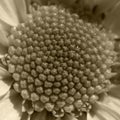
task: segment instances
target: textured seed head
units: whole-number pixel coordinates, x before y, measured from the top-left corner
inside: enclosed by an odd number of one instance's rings
[[[11,73],[14,80],[14,84],[13,86],[17,92],[20,92],[21,96],[25,99],[32,101],[34,110],[39,112],[43,109],[53,112],[55,116],[61,116],[60,113],[66,112],[70,113],[77,110],[78,112],[88,111],[93,103],[99,98],[99,94],[106,91],[109,81],[107,77],[108,71],[110,72],[110,66],[112,62],[112,42],[109,38],[104,30],[100,30],[98,26],[94,24],[86,22],[79,18],[79,16],[71,13],[63,8],[59,8],[52,6],[47,7],[43,6],[39,10],[34,12],[31,17],[24,23],[12,30],[10,38],[12,38],[12,42],[13,41],[8,50],[9,61],[8,67],[8,71]]]

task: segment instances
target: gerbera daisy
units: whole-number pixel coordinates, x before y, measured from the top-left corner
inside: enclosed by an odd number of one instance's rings
[[[119,120],[120,116],[120,96],[119,92],[120,86],[111,82],[111,76],[115,75],[111,70],[112,66],[116,61],[116,53],[114,49],[114,34],[99,25],[97,20],[92,17],[93,7],[97,2],[93,0],[94,4],[90,4],[87,0],[85,2],[71,0],[69,3],[61,1],[57,1],[57,3],[53,0],[45,3],[41,1],[39,5],[34,0],[33,4],[29,1],[19,0],[5,0],[0,2],[0,73],[0,120],[72,120]],[[84,7],[78,7],[84,5]]]

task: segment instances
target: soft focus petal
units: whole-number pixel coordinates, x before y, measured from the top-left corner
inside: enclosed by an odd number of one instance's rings
[[[96,12],[97,14],[105,12],[103,13],[106,13],[110,12],[113,8],[113,6],[119,2],[119,0],[118,0],[94,0],[97,6]]]
[[[92,115],[89,113],[87,115],[87,120],[94,120],[96,119],[93,119]]]
[[[119,25],[120,17],[120,1],[118,0],[95,0],[97,1],[96,4],[97,8],[96,6],[95,12],[98,18],[100,16],[101,18],[104,13],[105,17],[103,22],[103,25],[108,29],[112,30],[113,32],[119,34],[120,36],[120,23]]]
[[[25,20],[27,16],[27,10],[25,0],[14,0],[17,11],[17,15],[19,19],[20,22],[26,21]]]
[[[0,21],[0,29],[3,31],[6,36],[8,36],[9,32],[10,34],[11,26],[9,25],[5,22],[1,20]]]
[[[13,26],[15,26],[19,23],[19,19],[18,21],[16,10],[15,5],[13,0],[1,0],[0,3],[0,19]]]
[[[7,52],[7,50],[9,43],[7,37],[6,37],[4,32],[1,28],[0,31],[0,54],[4,54],[3,55]]]
[[[12,81],[9,77],[9,73],[4,69],[0,67],[0,97],[1,97],[6,94],[9,90],[13,81],[13,79]]]
[[[113,86],[112,86],[109,92],[109,95],[113,96],[120,99],[120,85],[115,85]]]
[[[88,115],[88,119],[86,120],[119,120],[120,118],[120,99],[119,99],[106,95],[103,100],[96,103],[92,109],[91,113],[89,114]]]
[[[20,120],[22,113],[21,106],[22,108],[22,99],[19,95],[19,94],[16,93],[12,91],[13,92],[11,92],[5,96],[5,98],[0,101],[0,120]]]
[[[31,0],[25,0],[26,4],[26,8],[28,13],[30,12],[30,8]]]
[[[99,0],[83,0],[85,6],[88,7],[91,11],[99,2]]]
[[[118,34],[119,36],[120,34],[120,23],[119,25],[120,19],[120,0],[114,7],[112,11],[107,15],[105,21],[104,19],[104,23],[103,23],[105,27],[112,30],[113,32]]]
[[[26,14],[26,10],[25,1],[23,0],[1,0],[0,3],[0,19],[10,25],[15,26],[25,18]]]

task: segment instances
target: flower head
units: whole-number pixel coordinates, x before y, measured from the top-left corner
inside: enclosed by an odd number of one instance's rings
[[[114,42],[113,38],[110,32],[107,31],[91,20],[90,18],[86,19],[87,14],[79,14],[71,11],[63,6],[51,5],[46,5],[38,6],[38,4],[36,9],[35,6],[31,6],[31,9],[29,15],[25,10],[19,20],[16,16],[16,21],[14,24],[11,20],[9,28],[6,28],[4,24],[0,24],[7,30],[7,34],[5,37],[9,42],[7,47],[7,51],[1,58],[1,63],[5,70],[0,70],[5,74],[0,76],[9,76],[12,80],[8,83],[11,87],[8,101],[12,99],[11,104],[17,104],[15,101],[16,96],[19,97],[18,103],[19,108],[13,109],[14,116],[6,119],[28,120],[26,119],[36,120],[41,118],[46,119],[46,115],[50,119],[84,119],[88,116],[87,120],[91,119],[89,113],[92,111],[97,113],[93,115],[97,115],[99,111],[110,110],[104,105],[106,99],[111,98],[107,96],[109,90],[112,95],[111,88],[113,85],[110,80],[112,72],[111,71],[111,66],[114,62],[115,59]],[[7,86],[5,93],[3,91],[1,97],[2,95],[1,101],[5,101],[4,100],[6,96],[3,96],[8,91],[10,87]],[[108,100],[114,101],[114,97]],[[15,114],[16,109],[20,112]],[[112,87],[114,92],[116,88]],[[5,69],[8,73],[6,75]],[[116,118],[119,116],[117,114]],[[4,21],[5,23],[8,21]]]

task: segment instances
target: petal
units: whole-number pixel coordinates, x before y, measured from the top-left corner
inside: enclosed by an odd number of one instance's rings
[[[21,20],[25,19],[26,14],[26,10],[25,1],[23,0],[1,0],[0,3],[0,19],[8,24],[12,26],[16,26]]]
[[[110,29],[115,33],[119,35],[120,35],[120,23],[119,25],[120,17],[120,0],[114,7],[111,12],[107,15],[105,21],[104,19],[104,23],[103,23],[106,28]]]
[[[7,51],[9,44],[9,42],[5,34],[4,29],[3,31],[0,27],[0,54],[4,55]]]
[[[5,22],[0,19],[0,29],[4,32],[5,36],[8,36],[9,32],[10,34],[11,26],[9,25]]]
[[[7,37],[5,35],[4,31],[0,29],[0,45],[4,47],[8,47],[9,45],[9,43]]]
[[[98,4],[100,0],[85,0],[83,1],[85,5],[85,6],[89,8],[91,10]]]
[[[9,74],[4,68],[0,67],[0,97],[1,97],[6,94],[9,90],[13,81],[13,79],[12,81],[9,77]]]
[[[109,92],[109,95],[112,96],[113,96],[120,99],[120,85],[116,85],[112,86]]]
[[[114,5],[118,3],[117,2],[120,0],[95,0],[97,7],[96,11],[94,11],[98,14],[102,13],[106,13],[110,12]]]
[[[98,2],[97,1],[97,6],[95,10],[96,15],[101,17],[102,14],[106,15],[105,16],[105,20],[104,18],[103,24],[106,28],[112,30],[113,32],[118,34],[119,36],[120,34],[120,23],[119,25],[120,17],[120,1],[118,0],[110,0],[112,1],[106,0],[97,0]]]
[[[8,94],[4,97],[5,98],[1,100],[0,103],[0,120],[20,120],[22,113],[22,108],[21,110],[22,104],[22,98],[18,95],[20,94],[18,94],[13,91],[10,91],[12,92],[8,92],[10,93]]]
[[[95,120],[89,112],[87,115],[87,120]]]
[[[25,20],[27,16],[27,10],[25,0],[14,0],[16,6],[17,12],[18,17],[20,21],[21,22],[25,21]]]
[[[117,99],[113,97],[106,95],[102,101],[98,101],[93,107],[90,114],[88,114],[87,118],[88,116],[88,119],[86,120],[119,120],[120,118],[120,99]]]
[[[5,1],[0,1],[0,19],[9,24],[13,26],[16,26],[19,22],[18,18],[17,17],[15,5],[13,1],[14,0],[3,0]]]
[[[30,12],[30,8],[31,0],[25,0],[26,4],[26,8],[28,13]]]

